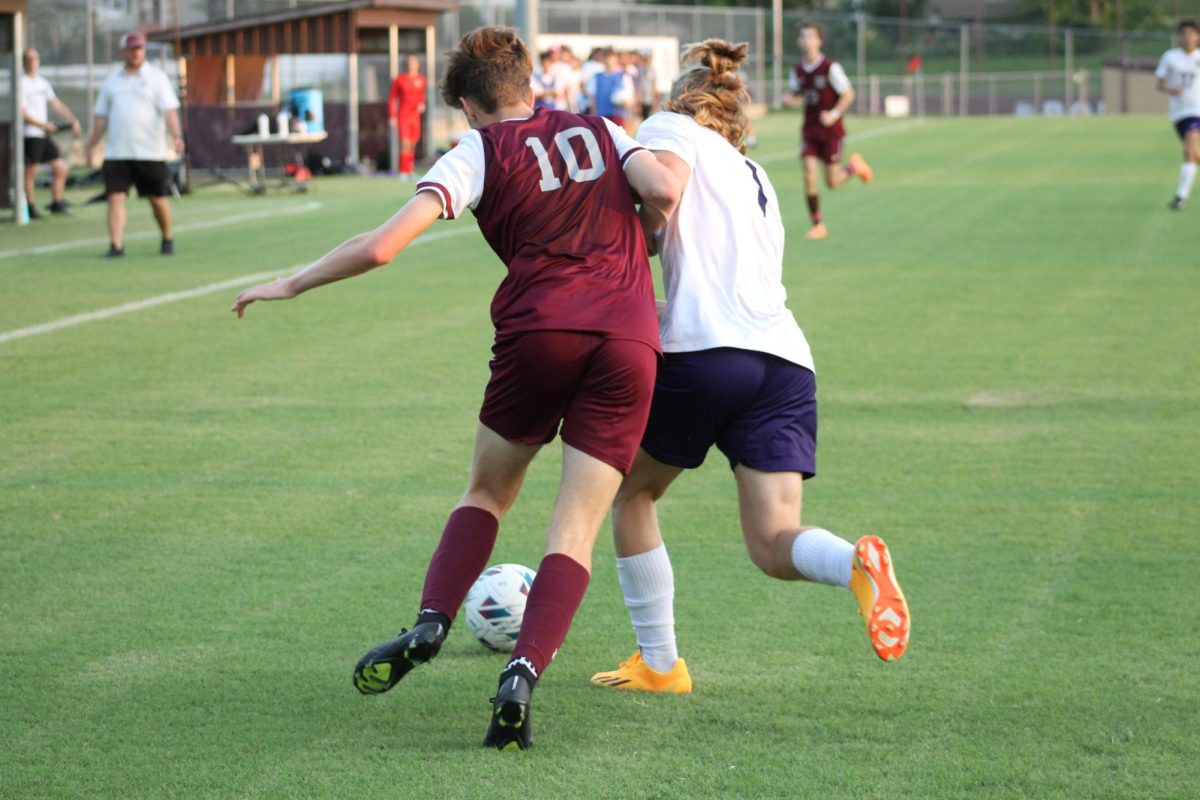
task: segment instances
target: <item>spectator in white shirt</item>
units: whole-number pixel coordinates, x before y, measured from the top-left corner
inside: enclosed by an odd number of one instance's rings
[[[183,149],[178,113],[179,102],[167,76],[145,60],[145,36],[136,32],[125,35],[121,42],[124,65],[110,73],[102,86],[95,108],[95,125],[88,143],[89,160],[95,164],[95,151],[102,137],[108,133],[103,165],[108,204],[108,226],[112,243],[106,257],[124,256],[123,237],[126,220],[125,202],[131,185],[136,185],[140,197],[148,199],[162,234],[160,253],[165,256],[174,254],[169,205],[166,198],[168,187],[167,160],[178,157]],[[166,136],[169,131],[173,146],[168,147]]]
[[[50,83],[38,73],[40,58],[38,51],[30,47],[23,55],[24,73],[20,78],[25,170],[24,176],[26,197],[30,219],[41,217],[34,201],[36,171],[41,164],[49,164],[52,174],[52,202],[48,207],[52,213],[67,214],[67,206],[64,196],[68,167],[51,136],[59,129],[49,118],[49,110],[53,109],[59,117],[70,125],[73,135],[77,137],[81,134],[79,122],[69,109],[58,99]]]

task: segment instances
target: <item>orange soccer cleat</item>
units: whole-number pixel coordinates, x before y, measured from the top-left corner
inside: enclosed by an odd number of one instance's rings
[[[692,682],[684,659],[677,659],[671,671],[666,673],[658,672],[645,663],[639,650],[613,671],[596,673],[591,679],[592,684],[611,688],[662,693],[690,693],[692,689]]]
[[[860,154],[855,153],[850,156],[849,162],[855,173],[864,183],[868,184],[872,182],[873,178],[873,170]]]
[[[870,535],[860,538],[856,544],[850,586],[860,603],[860,612],[866,619],[867,632],[876,655],[884,661],[895,661],[903,655],[908,645],[911,627],[908,605],[894,574],[891,557],[886,545],[879,536]]]
[[[806,237],[811,240],[821,240],[827,238],[828,234],[828,230],[823,222],[820,222],[813,225],[811,229],[807,232]]]

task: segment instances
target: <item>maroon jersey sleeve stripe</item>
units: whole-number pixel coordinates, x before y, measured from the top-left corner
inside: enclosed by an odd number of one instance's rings
[[[646,148],[642,147],[636,147],[627,151],[621,158],[620,164],[623,168],[629,159],[635,154],[639,152],[646,152]]]
[[[434,182],[419,182],[416,188],[418,192],[425,190],[435,190],[440,193],[443,201],[444,211],[446,219],[451,220],[455,218],[454,211],[449,191],[442,184]]]

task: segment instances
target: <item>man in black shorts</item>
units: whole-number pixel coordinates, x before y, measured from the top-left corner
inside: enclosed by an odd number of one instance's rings
[[[53,213],[65,214],[67,206],[64,196],[68,168],[51,136],[59,129],[49,118],[49,110],[53,109],[61,119],[68,122],[75,138],[81,135],[79,122],[67,107],[57,97],[49,82],[39,74],[40,56],[35,49],[30,48],[23,53],[24,73],[21,78],[21,108],[25,161],[25,189],[30,219],[40,217],[34,199],[36,174],[39,166],[45,164],[50,166],[52,174],[52,202],[48,208]]]
[[[108,226],[112,243],[106,257],[124,256],[123,237],[126,220],[125,202],[131,185],[136,185],[140,196],[148,199],[162,234],[161,255],[174,254],[169,205],[166,198],[168,185],[166,162],[183,151],[178,112],[179,102],[168,78],[161,70],[146,62],[144,35],[130,32],[121,41],[124,65],[115,70],[105,79],[95,106],[95,125],[88,143],[89,159],[93,162],[95,149],[107,131],[108,136],[103,167],[108,201]],[[172,142],[170,148],[167,144],[168,131]]]

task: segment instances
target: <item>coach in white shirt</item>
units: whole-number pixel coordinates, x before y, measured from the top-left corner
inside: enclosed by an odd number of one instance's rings
[[[94,163],[94,153],[101,138],[108,133],[103,169],[108,201],[108,221],[111,243],[107,258],[124,256],[123,237],[126,220],[125,202],[131,185],[136,185],[139,195],[148,199],[162,234],[161,255],[174,254],[169,207],[166,197],[168,186],[167,160],[178,156],[183,150],[178,114],[179,102],[166,74],[145,61],[145,36],[136,32],[125,35],[121,42],[124,66],[115,70],[105,79],[95,106],[95,125],[88,144],[89,158]],[[166,136],[169,131],[173,146],[168,148]]]
[[[38,73],[40,58],[38,51],[31,48],[23,53],[24,73],[21,77],[21,107],[25,160],[25,187],[30,218],[40,217],[34,201],[35,179],[39,164],[49,164],[52,172],[52,202],[48,207],[52,213],[67,214],[67,206],[64,196],[68,168],[51,136],[59,129],[49,118],[49,110],[53,109],[61,119],[68,122],[75,137],[81,134],[79,122],[71,112],[57,97],[50,83]]]

